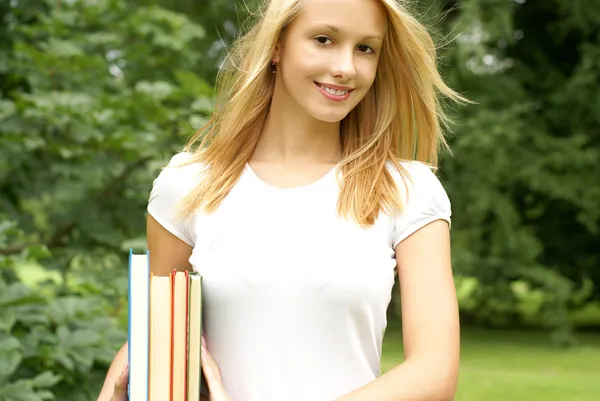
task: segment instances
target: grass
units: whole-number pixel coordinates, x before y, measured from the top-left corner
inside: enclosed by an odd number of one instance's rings
[[[540,332],[488,331],[477,329],[463,329],[461,341],[461,368],[456,401],[589,401],[600,400],[600,334],[583,334],[578,336],[578,345],[570,349],[560,349],[553,346],[547,333]],[[401,362],[403,358],[400,327],[391,325],[384,340],[382,370],[386,371]]]

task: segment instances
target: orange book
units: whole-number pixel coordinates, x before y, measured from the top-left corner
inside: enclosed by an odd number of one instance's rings
[[[173,401],[173,365],[174,367],[173,360],[173,349],[174,327],[174,319],[175,313],[174,304],[175,306],[174,297],[174,286],[175,282],[174,277],[174,273],[170,273],[169,275],[171,286],[171,292],[170,296],[171,304],[171,309],[170,330],[171,334],[170,349],[170,385],[169,400]]]
[[[186,401],[186,377],[187,355],[187,285],[186,274],[181,272],[173,271],[173,321],[172,352],[172,388],[171,401]]]
[[[184,388],[184,401],[187,401],[188,376],[189,354],[189,310],[190,312],[189,303],[189,272],[187,269],[185,272],[185,324],[184,332],[185,334],[185,343],[184,341],[185,349],[185,356],[186,362],[184,368],[184,378],[183,382]]]
[[[168,401],[170,397],[171,388],[171,314],[172,310],[171,301],[171,278],[167,276],[157,276],[151,273],[150,278],[150,318],[149,383],[149,401]]]

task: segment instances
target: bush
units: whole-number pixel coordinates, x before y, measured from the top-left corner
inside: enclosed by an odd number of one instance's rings
[[[203,55],[194,44],[204,36],[204,29],[185,16],[156,6],[136,7],[123,0],[73,1],[56,2],[29,0],[0,6],[0,132],[0,401],[95,400],[116,351],[125,342],[127,249],[144,249],[145,209],[152,181],[174,152],[179,150],[186,137],[203,123],[212,106],[211,87],[194,72]]]

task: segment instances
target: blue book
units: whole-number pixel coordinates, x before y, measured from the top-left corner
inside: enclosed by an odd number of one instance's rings
[[[149,336],[150,302],[149,294],[150,284],[150,273],[148,252],[144,254],[134,254],[130,250],[129,261],[128,324],[128,351],[129,373],[129,383],[128,387],[129,401],[148,401],[149,397],[148,391],[149,365]]]

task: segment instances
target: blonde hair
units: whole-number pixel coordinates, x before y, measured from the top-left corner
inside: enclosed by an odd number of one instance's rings
[[[437,167],[439,149],[448,147],[441,126],[447,127],[448,119],[441,106],[440,94],[459,102],[464,99],[445,84],[437,69],[436,47],[425,27],[409,14],[405,6],[393,0],[380,0],[387,15],[387,29],[382,47],[376,76],[372,87],[365,97],[341,122],[342,159],[339,165],[343,176],[338,203],[338,214],[350,217],[363,226],[372,225],[381,212],[401,211],[403,206],[392,176],[385,164],[390,161],[406,180],[409,174],[401,167],[400,160],[416,160]],[[201,163],[206,166],[201,183],[183,201],[183,215],[189,215],[202,206],[208,212],[214,211],[236,183],[258,142],[269,108],[274,89],[275,79],[269,68],[275,48],[285,28],[298,14],[306,0],[265,0],[260,12],[261,16],[248,32],[235,42],[217,79],[217,93],[215,110],[207,125],[200,129],[187,144],[185,150],[194,154],[190,163]]]

